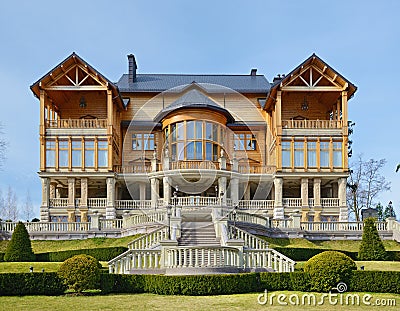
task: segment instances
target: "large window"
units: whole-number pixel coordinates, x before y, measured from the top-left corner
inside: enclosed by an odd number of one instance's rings
[[[55,167],[55,155],[56,147],[55,140],[47,140],[46,143],[46,167]]]
[[[81,167],[82,165],[82,141],[80,140],[72,140],[72,167]]]
[[[297,167],[304,167],[304,142],[295,142],[294,145],[294,166]]]
[[[329,167],[329,142],[320,142],[320,166],[323,167]]]
[[[172,161],[183,160],[202,160],[204,159],[217,162],[219,153],[219,145],[223,142],[225,130],[223,126],[213,122],[189,120],[176,123],[171,125],[165,129],[166,138],[170,144],[171,156]]]
[[[132,150],[154,150],[155,145],[155,141],[154,134],[136,133],[137,134],[132,134]]]
[[[291,167],[291,142],[289,141],[282,141],[282,167]]]
[[[68,140],[59,140],[59,167],[68,167],[69,149],[69,144]]]
[[[333,142],[333,166],[336,167],[342,167],[342,142]]]
[[[108,144],[107,140],[99,140],[98,143],[98,167],[107,167],[108,165]]]
[[[307,167],[314,168],[317,166],[316,155],[317,150],[316,149],[316,142],[307,142]]]
[[[256,150],[256,146],[257,144],[256,140],[256,136],[252,134],[244,133],[238,133],[240,134],[235,134],[234,139],[234,146],[235,150]]]
[[[95,148],[95,144],[94,140],[86,140],[85,143],[85,167],[94,167],[95,161],[94,162]]]

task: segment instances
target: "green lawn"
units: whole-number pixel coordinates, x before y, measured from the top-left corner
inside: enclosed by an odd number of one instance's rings
[[[50,240],[44,241],[32,240],[32,248],[35,253],[50,252],[62,251],[66,250],[87,249],[93,248],[114,247],[120,246],[127,247],[128,243],[141,235],[132,236],[120,238],[94,238],[79,240]],[[8,242],[9,241],[0,241],[0,252],[5,252]]]
[[[358,293],[361,300],[360,305],[350,306],[338,303],[337,305],[330,305],[326,299],[324,305],[310,306],[278,305],[276,299],[273,305],[268,304],[264,305],[258,304],[257,298],[260,293],[254,293],[252,294],[244,294],[220,296],[207,296],[203,297],[189,296],[165,296],[150,294],[139,294],[131,295],[123,294],[119,295],[72,297],[74,296],[61,296],[56,297],[38,296],[10,297],[0,297],[0,309],[3,311],[11,310],[28,311],[78,310],[133,310],[138,311],[142,310],[146,311],[151,310],[219,310],[283,310],[288,311],[301,309],[304,310],[322,310],[327,311],[346,310],[365,310],[373,308],[362,304],[362,298],[365,293]],[[396,306],[375,307],[374,310],[380,310],[391,311],[397,310],[400,303],[400,295],[390,294],[378,294],[372,293],[370,302],[376,304],[378,300],[383,301],[395,300]],[[276,295],[281,294],[290,295],[297,294],[300,298],[305,293],[297,292],[275,292]],[[319,302],[321,298],[321,294],[315,294]],[[287,297],[286,302],[289,301]]]
[[[271,247],[282,247],[305,248],[318,248],[339,250],[357,252],[362,241],[341,240],[329,241],[309,241],[305,239],[299,239],[277,238],[270,238],[262,236],[258,236],[268,242]],[[400,250],[400,243],[390,240],[384,240],[383,242],[386,250],[389,251]]]
[[[47,272],[53,272],[57,271],[62,262],[0,262],[0,273],[18,273],[29,272],[29,268],[32,266],[34,268],[34,272],[41,272],[43,268]],[[100,262],[104,268],[108,268],[107,262],[100,261],[102,262]]]

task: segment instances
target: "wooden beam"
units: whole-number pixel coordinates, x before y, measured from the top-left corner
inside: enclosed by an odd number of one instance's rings
[[[85,86],[53,86],[44,88],[44,89],[49,91],[54,90],[75,91],[92,91],[107,90],[107,87],[105,86],[92,86],[94,85],[89,86],[83,85]]]
[[[328,86],[320,86],[322,87],[316,86],[312,87],[304,86],[286,86],[281,88],[282,91],[300,91],[311,92],[315,91],[319,92],[324,91],[342,91],[342,88],[340,87]]]

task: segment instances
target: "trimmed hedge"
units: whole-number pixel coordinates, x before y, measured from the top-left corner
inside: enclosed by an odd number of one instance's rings
[[[374,292],[391,293],[395,293],[400,294],[400,272],[396,271],[354,271],[350,280],[349,289],[352,291]]]
[[[114,258],[118,256],[129,249],[125,247],[109,247],[107,248],[80,249],[78,250],[69,250],[56,252],[38,253],[36,255],[36,262],[61,262],[76,255],[86,254],[95,258],[100,261],[109,261]]]
[[[266,289],[270,291],[290,290],[299,291],[311,291],[310,276],[305,272],[282,273],[266,273],[261,273],[230,274],[220,275],[167,276],[163,275],[135,275],[101,274],[100,288],[103,294],[114,293],[152,293],[166,295],[207,295],[230,294],[257,292],[262,292]],[[5,295],[58,295],[63,294],[66,288],[56,273],[12,273],[7,274],[0,274],[0,296]],[[400,272],[384,271],[353,271],[348,286],[348,291],[396,293],[400,295]]]
[[[245,293],[258,291],[260,287],[260,277],[259,273],[245,273],[241,274],[204,275],[188,275],[176,276],[154,275],[127,275],[101,274],[101,290],[105,293],[151,293],[163,295],[189,295],[194,296]]]
[[[316,255],[325,251],[329,251],[332,249],[309,248],[301,248],[279,247],[274,247],[274,249],[295,261],[307,261],[312,257]],[[400,251],[387,251],[387,256],[386,261],[400,261]],[[343,253],[348,256],[352,259],[358,261],[358,252],[354,252],[338,250],[333,251],[338,251]]]
[[[19,295],[17,296],[28,295],[60,295],[64,293],[67,287],[63,285],[62,281],[55,272],[44,273],[0,273],[0,296],[12,296]]]

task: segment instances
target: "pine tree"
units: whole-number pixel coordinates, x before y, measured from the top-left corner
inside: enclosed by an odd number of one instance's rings
[[[375,225],[375,219],[370,217],[364,220],[364,229],[363,231],[362,240],[358,254],[358,259],[366,261],[374,261],[385,260],[387,255],[384,246],[380,237],[379,236],[377,229]]]
[[[13,262],[29,262],[35,260],[35,256],[32,250],[30,238],[25,226],[21,221],[16,226],[12,235],[10,242],[8,243],[4,257],[4,261]]]
[[[396,217],[396,216],[392,203],[392,202],[391,200],[386,208],[385,207],[384,214],[384,219],[391,217],[397,218]]]

